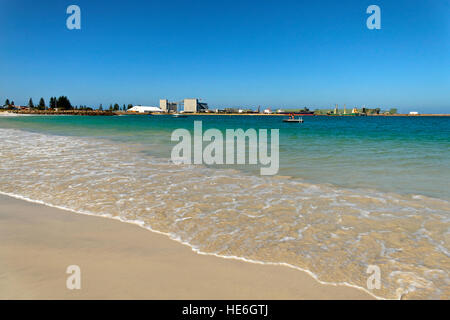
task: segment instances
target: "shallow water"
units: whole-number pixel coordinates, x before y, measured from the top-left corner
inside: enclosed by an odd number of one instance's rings
[[[281,116],[191,116],[187,118],[172,118],[168,116],[129,116],[107,117],[57,116],[27,116],[29,117],[0,118],[0,128],[11,128],[59,135],[102,138],[112,141],[143,145],[146,154],[167,159],[174,144],[170,139],[171,132],[178,128],[185,128],[192,131],[194,121],[203,120],[203,129],[216,128],[223,131],[229,128],[280,129],[280,168],[279,175],[289,176],[315,183],[330,183],[335,185],[353,188],[371,188],[383,191],[417,194],[450,200],[450,189],[448,185],[450,178],[450,117],[304,117],[305,123],[300,125],[281,122]],[[259,168],[248,166],[240,169],[259,175]]]
[[[0,120],[0,191],[83,212],[141,221],[146,227],[166,233],[202,252],[266,262],[283,263],[310,271],[322,282],[348,284],[366,288],[368,264],[380,266],[382,287],[371,291],[375,296],[387,298],[450,298],[449,220],[450,206],[448,201],[449,155],[449,123],[447,119],[398,118],[305,118],[307,126],[292,128],[292,124],[280,124],[278,117],[202,117],[205,127],[230,128],[280,128],[280,153],[281,167],[278,177],[260,177],[256,168],[208,168],[204,166],[178,166],[170,163],[170,131],[178,127],[192,128],[192,119],[173,119],[165,117],[129,116],[105,118],[83,117],[31,117]]]

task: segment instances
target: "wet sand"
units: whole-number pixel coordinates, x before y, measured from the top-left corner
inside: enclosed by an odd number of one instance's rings
[[[78,214],[0,195],[0,299],[373,299],[367,293],[351,287],[322,285],[306,273],[283,266],[260,265],[241,261],[197,254],[188,247],[159,234],[154,233],[134,225],[110,219]],[[78,265],[81,269],[81,290],[67,290],[66,285],[67,276],[66,270],[69,265]]]

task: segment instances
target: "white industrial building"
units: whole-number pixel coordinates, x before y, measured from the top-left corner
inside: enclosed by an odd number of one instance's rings
[[[149,106],[134,106],[131,108],[127,110],[130,112],[145,113],[158,112],[162,112],[162,111],[159,107]]]
[[[207,103],[199,102],[199,99],[195,98],[191,99],[185,99],[181,101],[175,102],[170,102],[166,99],[160,99],[160,109],[164,112],[183,112],[190,113],[207,112],[208,108]]]

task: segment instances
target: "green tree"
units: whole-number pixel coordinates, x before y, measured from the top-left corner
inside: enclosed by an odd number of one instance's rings
[[[109,109],[109,111],[112,111],[113,109],[112,104],[110,104]]]
[[[51,97],[50,100],[50,108],[54,109],[57,108],[57,101],[56,97]]]
[[[28,107],[30,108],[34,108],[34,106],[32,98],[30,98],[28,103]]]
[[[101,111],[103,111],[103,107],[102,104],[100,104],[99,109]]]
[[[45,103],[44,98],[41,97],[38,105],[38,109],[43,110],[45,110]]]
[[[5,106],[9,106],[10,104],[10,103],[9,99],[6,99],[5,104]]]
[[[117,103],[115,103],[113,109],[114,111],[118,111],[120,107],[119,106]]]
[[[389,111],[390,114],[397,114],[397,110],[398,112],[397,108],[391,108]]]
[[[133,107],[133,105],[132,104],[128,104],[127,109],[129,109]]]
[[[72,104],[71,106],[70,100],[66,97],[68,96],[61,96],[57,99],[56,103],[56,107],[59,109],[64,110],[69,110],[73,109]]]

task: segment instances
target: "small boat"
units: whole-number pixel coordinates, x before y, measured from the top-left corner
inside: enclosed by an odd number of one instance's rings
[[[172,117],[175,118],[185,118],[188,116],[181,114],[173,114]]]
[[[305,121],[301,118],[303,117],[297,118],[292,117],[292,118],[287,119],[283,119],[283,122],[298,123],[302,123]]]

